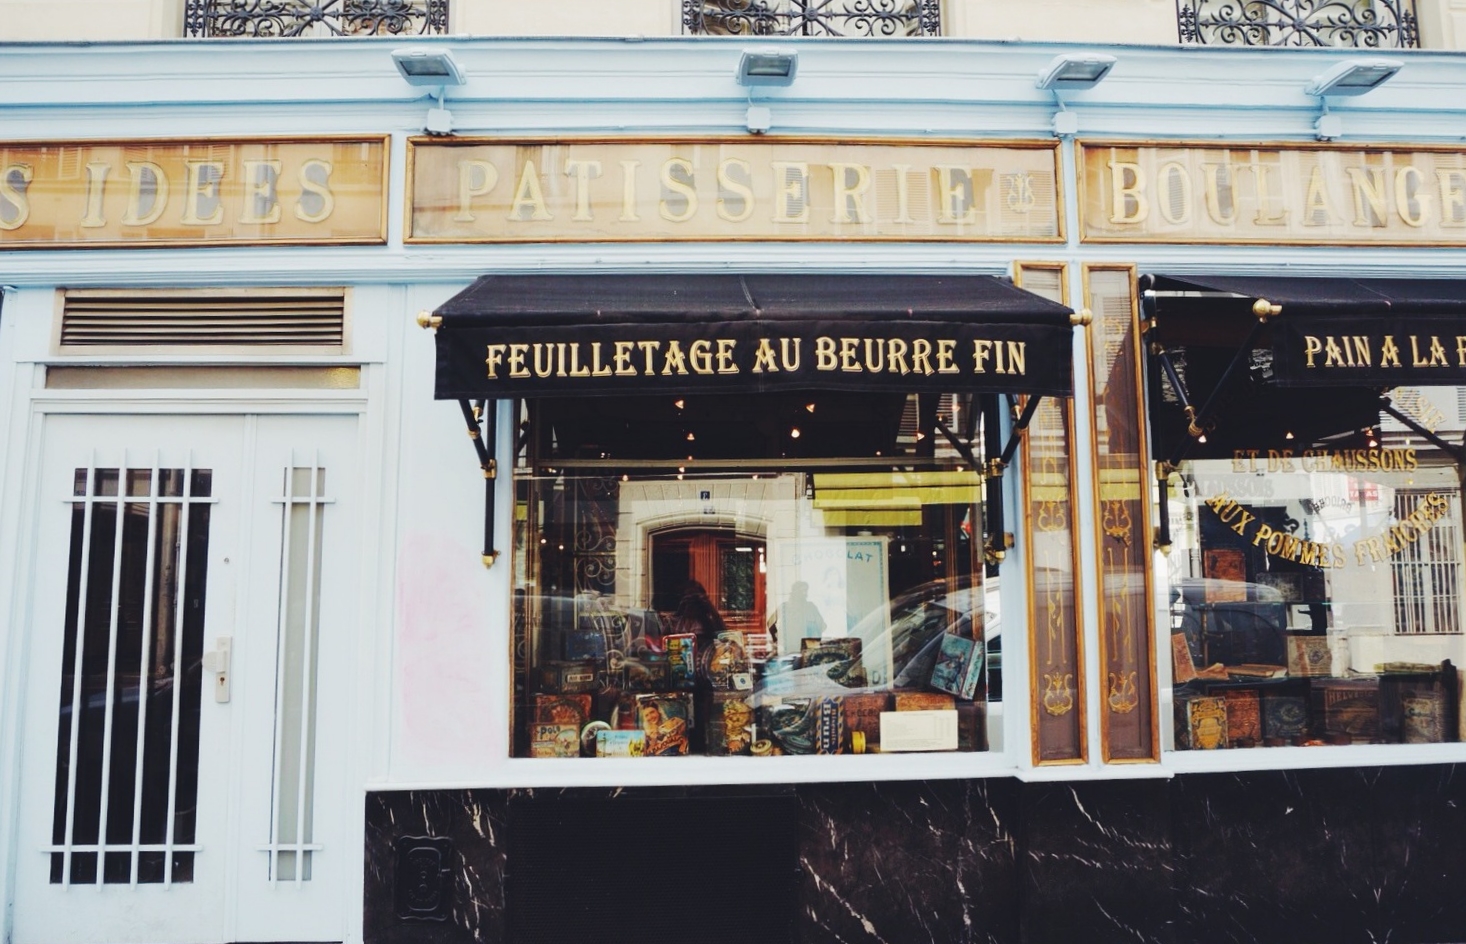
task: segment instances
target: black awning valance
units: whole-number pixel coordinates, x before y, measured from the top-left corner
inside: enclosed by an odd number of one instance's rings
[[[1392,387],[1402,385],[1466,385],[1466,280],[1356,279],[1334,278],[1172,276],[1147,276],[1151,307],[1167,337],[1189,337],[1200,343],[1227,333],[1229,320],[1235,325],[1256,318],[1254,307],[1260,300],[1279,307],[1262,338],[1272,351],[1272,383],[1287,386]],[[1199,317],[1215,322],[1208,324],[1194,323]]]
[[[437,308],[437,399],[664,393],[725,393],[830,389],[935,392],[1000,392],[1069,396],[1072,391],[1071,310],[989,276],[774,276],[580,276],[485,276]]]

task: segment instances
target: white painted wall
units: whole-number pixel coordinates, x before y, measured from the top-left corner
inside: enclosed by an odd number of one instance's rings
[[[1143,44],[1172,45],[1178,41],[1175,0],[944,0],[944,33],[951,36],[991,40],[1082,42],[1101,44]]]

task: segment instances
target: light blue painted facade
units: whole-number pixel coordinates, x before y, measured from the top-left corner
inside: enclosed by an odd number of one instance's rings
[[[272,414],[356,416],[363,529],[356,575],[359,630],[347,651],[349,706],[325,735],[347,744],[342,842],[350,869],[335,901],[342,938],[361,937],[361,800],[368,789],[1016,776],[1032,779],[1163,777],[1184,769],[1360,763],[1466,762],[1466,744],[1320,750],[1305,758],[1262,751],[1199,759],[1168,754],[1159,766],[1032,768],[1025,712],[1006,718],[1005,752],[833,767],[816,758],[785,758],[777,768],[710,763],[571,765],[509,759],[501,707],[508,702],[508,560],[484,571],[475,548],[481,481],[453,405],[431,401],[431,337],[412,322],[484,273],[821,272],[1010,273],[1015,259],[1067,262],[1075,301],[1083,263],[1133,263],[1141,272],[1455,278],[1466,272],[1466,242],[1449,248],[1127,246],[1080,243],[1074,140],[1061,145],[1066,244],[747,243],[490,245],[404,245],[406,138],[420,133],[429,99],[400,80],[387,53],[401,43],[372,40],[0,45],[0,144],[55,141],[359,135],[390,135],[387,243],[381,246],[0,251],[0,623],[0,830],[8,929],[29,903],[17,898],[16,863],[37,853],[20,843],[21,748],[46,720],[27,716],[29,629],[39,594],[56,580],[33,569],[37,502],[51,501],[36,458],[48,417]],[[350,289],[351,353],[335,357],[224,358],[233,365],[302,363],[360,367],[362,387],[346,393],[125,391],[110,397],[44,389],[46,365],[79,362],[51,350],[57,288],[197,288],[239,286],[345,286]],[[412,43],[451,49],[470,79],[446,95],[456,134],[479,136],[719,137],[743,134],[748,95],[733,79],[743,41],[702,39],[611,40],[445,38]],[[1049,140],[1057,102],[1033,78],[1056,55],[1089,46],[944,40],[773,42],[800,50],[799,78],[792,87],[754,93],[773,113],[770,137],[993,142]],[[1303,91],[1309,79],[1350,54],[1332,50],[1246,50],[1105,46],[1119,62],[1100,87],[1063,95],[1084,139],[1255,143],[1312,141],[1321,103]],[[1346,144],[1457,146],[1466,154],[1466,54],[1407,51],[1398,77],[1369,95],[1331,102]],[[432,698],[404,683],[403,666],[414,658],[399,630],[410,555],[435,536],[442,548],[465,551],[446,570],[473,601],[465,631],[441,640],[444,653],[471,663]],[[1083,347],[1076,341],[1078,456],[1082,471],[1092,465]],[[80,360],[108,364],[203,364],[217,359],[142,354]],[[1009,705],[1027,705],[1023,647],[1011,647]],[[512,508],[507,484],[498,489],[499,548],[507,551]],[[1098,652],[1099,600],[1085,598],[1086,651]],[[1097,682],[1088,686],[1091,755],[1100,738]],[[1006,612],[1025,612],[1020,580],[1004,584]],[[1081,474],[1080,508],[1092,505],[1088,474]],[[1005,572],[1023,572],[1022,546],[1005,563]],[[504,411],[499,455],[509,452],[509,415]],[[1084,523],[1080,544],[1093,547],[1093,520]],[[1083,583],[1095,586],[1092,560]]]

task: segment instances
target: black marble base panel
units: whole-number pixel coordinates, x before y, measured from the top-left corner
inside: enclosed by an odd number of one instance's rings
[[[581,817],[632,800],[647,808],[673,808],[692,822],[732,794],[743,808],[797,801],[797,844],[779,847],[794,861],[791,896],[726,906],[789,908],[788,940],[802,944],[1214,944],[1459,944],[1466,941],[1466,768],[1443,765],[1177,776],[1173,779],[1027,784],[1012,779],[795,785],[746,791],[700,789],[377,792],[367,801],[365,939],[372,944],[515,944],[534,924],[532,912],[513,914],[516,818],[523,842],[545,804],[561,804]],[[654,893],[636,876],[577,873],[575,849],[566,849],[566,893],[613,881],[631,913],[654,904]],[[728,852],[702,845],[691,827],[683,853],[658,872],[671,890],[694,883]],[[637,940],[623,920],[605,940]],[[433,850],[449,848],[439,876]],[[733,920],[710,912],[703,927]],[[685,940],[700,940],[695,921]]]

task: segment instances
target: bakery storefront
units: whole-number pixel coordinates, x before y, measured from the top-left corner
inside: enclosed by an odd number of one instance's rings
[[[281,133],[236,75],[286,73],[287,42],[153,50],[200,73],[197,95],[233,133],[213,138],[143,102],[104,107],[96,141],[63,136],[0,146],[0,400],[7,717],[9,934],[18,944],[169,941],[568,942],[909,942],[1466,940],[1462,691],[1466,419],[1466,155],[1455,147],[1200,139],[1227,115],[1251,121],[1292,60],[1285,52],[1240,85],[1243,106],[1202,105],[1168,82],[1172,51],[1132,48],[1108,84],[1067,100],[1089,137],[1048,135],[1054,104],[1032,87],[1052,49],[952,41],[878,46],[889,70],[844,96],[815,78],[864,74],[868,45],[830,41],[801,65],[801,97],[756,99],[803,134],[743,134],[750,96],[706,43],[594,41],[453,39],[475,82],[449,90],[456,134],[422,135],[421,98],[389,99],[371,83],[316,76],[336,97],[280,107],[321,134]],[[377,46],[309,42],[344,77],[397,79]],[[909,77],[971,70],[978,49],[996,111]],[[715,90],[668,104],[662,70],[689,70]],[[1192,68],[1220,84],[1235,57],[1189,49]],[[632,89],[612,108],[580,94],[612,74]],[[502,74],[540,95],[493,98]],[[1173,101],[1164,108],[1128,98],[1138,82]],[[1168,121],[1169,143],[1128,137]]]
[[[859,892],[882,923],[907,910],[885,868],[957,870],[931,909],[981,904],[984,927],[1040,935],[1072,926],[1082,907],[1052,909],[1055,878],[1074,844],[1092,828],[1120,886],[1087,871],[1074,887],[1142,913],[1195,901],[1174,877],[1234,862],[1219,880],[1233,900],[1261,899],[1340,827],[1361,843],[1450,822],[1451,773],[1460,753],[1462,384],[1466,377],[1462,283],[1376,267],[1367,278],[1318,263],[1305,275],[1261,271],[1247,247],[1445,244],[1466,220],[1458,176],[1441,152],[1333,147],[1144,146],[1080,142],[1078,261],[1012,262],[1009,280],[988,275],[616,274],[486,275],[418,319],[434,332],[436,408],[462,416],[473,443],[458,450],[489,482],[483,562],[510,571],[504,754],[535,788],[376,795],[398,855],[433,863],[452,835],[502,871],[503,928],[515,939],[588,930],[597,909],[537,907],[562,878],[566,848],[598,870],[678,856],[693,821],[710,886],[741,888],[752,901],[726,933],[802,939],[847,926]],[[928,204],[912,197],[907,175],[855,144],[815,166],[792,158],[800,144],[669,143],[654,214],[616,170],[645,158],[646,143],[545,146],[422,142],[414,166],[453,155],[461,168],[413,238],[503,240],[479,221],[536,213],[598,227],[591,239],[672,238],[671,218],[831,221],[848,238],[884,239],[890,219],[997,226],[961,238],[1039,241],[1062,233],[1061,216],[1039,225],[1045,177],[998,166],[989,176],[990,214],[972,209],[943,157],[923,172]],[[408,798],[491,811],[509,838],[486,848],[458,813],[412,813]],[[570,169],[558,207],[528,183],[530,158]],[[1332,901],[1334,892],[1288,880],[1285,900]],[[386,817],[422,816],[419,847]],[[1276,818],[1279,840],[1259,844],[1241,834]],[[368,926],[411,929],[368,902]],[[684,895],[688,909],[715,908],[713,887]],[[1437,866],[1453,852],[1409,844]],[[1205,265],[1175,249],[1214,246]],[[1382,792],[1407,804],[1380,814]],[[674,907],[648,922],[688,920]]]

